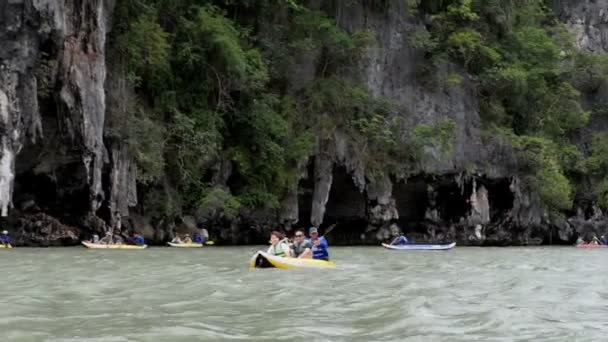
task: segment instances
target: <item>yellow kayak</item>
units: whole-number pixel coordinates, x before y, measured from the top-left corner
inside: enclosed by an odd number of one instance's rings
[[[135,245],[131,245],[123,244],[115,245],[97,244],[87,241],[81,241],[82,244],[86,247],[92,249],[143,249],[147,248],[147,245],[141,245],[143,246]]]
[[[272,255],[262,251],[258,251],[250,260],[250,268],[268,268],[291,269],[295,269],[299,268],[303,269],[318,268],[336,268],[336,262],[322,260],[310,259],[288,258]]]
[[[0,247],[0,249],[9,249],[13,248],[12,245],[8,244],[8,245],[1,244]]]

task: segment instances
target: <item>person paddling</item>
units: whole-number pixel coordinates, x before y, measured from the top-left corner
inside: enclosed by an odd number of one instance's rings
[[[313,259],[318,259],[322,260],[329,261],[328,244],[326,240],[323,236],[319,237],[318,230],[316,227],[311,227],[309,230],[310,239],[309,240],[312,245],[312,249]]]
[[[112,233],[109,231],[107,231],[104,238],[100,239],[98,243],[100,244],[104,244],[109,245],[113,244],[113,242]]]
[[[196,244],[202,244],[204,243],[206,239],[204,239],[201,233],[197,232],[196,231],[193,235],[192,242]]]
[[[12,240],[7,230],[4,230],[0,235],[0,244],[5,245],[3,246],[7,247],[11,244]]]
[[[145,244],[145,240],[143,236],[139,234],[135,233],[134,233],[130,240],[133,244],[140,246],[146,245]]]
[[[390,244],[391,245],[404,245],[409,244],[409,243],[408,239],[404,236],[402,232],[399,232],[398,236],[395,237]]]
[[[283,234],[277,231],[271,232],[270,241],[271,245],[268,250],[267,253],[277,256],[284,257],[290,257],[291,253],[290,249],[288,245],[285,241]]]

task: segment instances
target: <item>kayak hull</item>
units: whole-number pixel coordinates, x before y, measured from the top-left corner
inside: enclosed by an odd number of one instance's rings
[[[602,248],[608,248],[608,246],[607,245],[603,245],[587,244],[580,244],[582,245],[577,245],[576,248],[589,248],[593,249]]]
[[[2,245],[4,244],[0,245],[0,249],[11,249],[13,248],[12,245],[8,244],[9,245]]]
[[[204,244],[200,243],[178,243],[168,242],[168,245],[172,247],[181,248],[202,248]]]
[[[139,245],[129,245],[123,244],[117,245],[113,245],[97,244],[86,241],[81,241],[82,244],[86,247],[92,249],[143,249],[147,248],[147,245],[137,246]]]
[[[262,251],[258,251],[250,260],[250,268],[268,268],[291,269],[305,269],[328,268],[335,268],[336,266],[335,262],[322,260],[310,259],[286,258],[272,255]]]
[[[457,243],[453,242],[455,243],[434,245],[430,244],[418,244],[396,245],[391,245],[383,243],[382,246],[388,249],[393,250],[449,250],[455,247]]]

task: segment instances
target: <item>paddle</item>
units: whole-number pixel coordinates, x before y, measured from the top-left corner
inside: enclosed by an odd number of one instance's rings
[[[337,223],[336,223],[332,225],[326,230],[326,231],[323,236],[324,237],[330,233],[337,225]]]

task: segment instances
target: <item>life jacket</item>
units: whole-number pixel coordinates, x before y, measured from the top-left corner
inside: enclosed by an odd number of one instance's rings
[[[273,245],[271,246],[272,254],[276,256],[280,256],[283,257],[287,254],[285,252],[283,249],[282,242],[280,242],[275,245]]]

